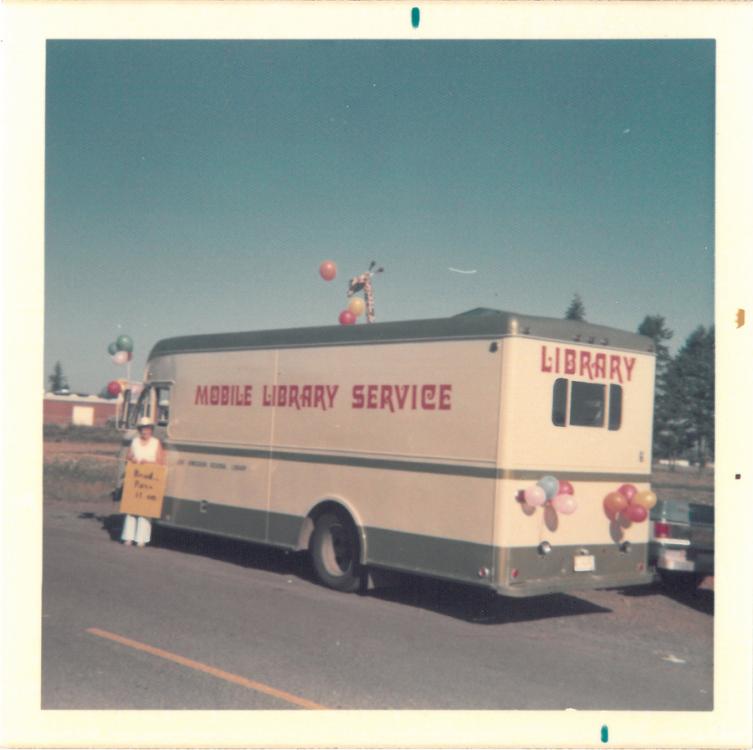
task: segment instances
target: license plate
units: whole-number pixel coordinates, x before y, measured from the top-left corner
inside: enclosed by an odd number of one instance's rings
[[[574,558],[574,572],[586,572],[595,570],[595,559],[593,555],[576,555]]]
[[[687,555],[686,550],[663,550],[663,556],[665,560],[679,561],[683,561],[687,560]]]

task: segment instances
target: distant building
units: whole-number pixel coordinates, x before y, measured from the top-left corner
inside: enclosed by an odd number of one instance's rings
[[[82,396],[74,394],[66,395],[50,393],[44,393],[43,424],[98,426],[104,426],[111,420],[115,419],[117,401],[101,398],[97,396]]]

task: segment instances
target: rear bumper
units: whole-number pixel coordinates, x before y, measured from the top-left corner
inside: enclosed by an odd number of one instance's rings
[[[519,598],[554,593],[564,593],[582,590],[588,590],[610,588],[618,588],[649,584],[653,582],[653,574],[648,572],[620,575],[603,575],[581,574],[577,579],[572,576],[560,579],[538,580],[531,580],[513,584],[495,586],[495,590],[500,595]]]
[[[648,566],[648,545],[644,543],[635,543],[622,550],[618,544],[553,546],[548,554],[541,554],[537,548],[526,547],[499,549],[498,576],[493,588],[498,594],[514,597],[525,597],[543,594],[605,588],[618,588],[652,583],[653,575]],[[576,569],[575,560],[584,556],[590,558],[591,565],[589,570]]]
[[[689,572],[707,575],[714,574],[714,556],[711,550],[699,550],[683,547],[674,547],[656,544],[652,543],[650,557],[658,571],[663,570],[677,572]]]

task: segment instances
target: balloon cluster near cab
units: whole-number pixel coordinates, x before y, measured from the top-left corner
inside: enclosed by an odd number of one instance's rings
[[[133,341],[129,335],[120,335],[115,341],[110,343],[107,348],[108,353],[112,356],[113,363],[119,365],[126,364],[132,360],[134,346]]]

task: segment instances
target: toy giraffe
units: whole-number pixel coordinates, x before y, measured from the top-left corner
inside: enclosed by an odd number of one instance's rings
[[[383,267],[373,270],[377,263],[373,259],[370,265],[368,271],[352,278],[349,283],[349,287],[347,293],[347,297],[351,297],[359,292],[363,290],[366,304],[366,318],[368,323],[373,323],[375,319],[375,309],[373,288],[371,280],[374,274],[384,272]]]

